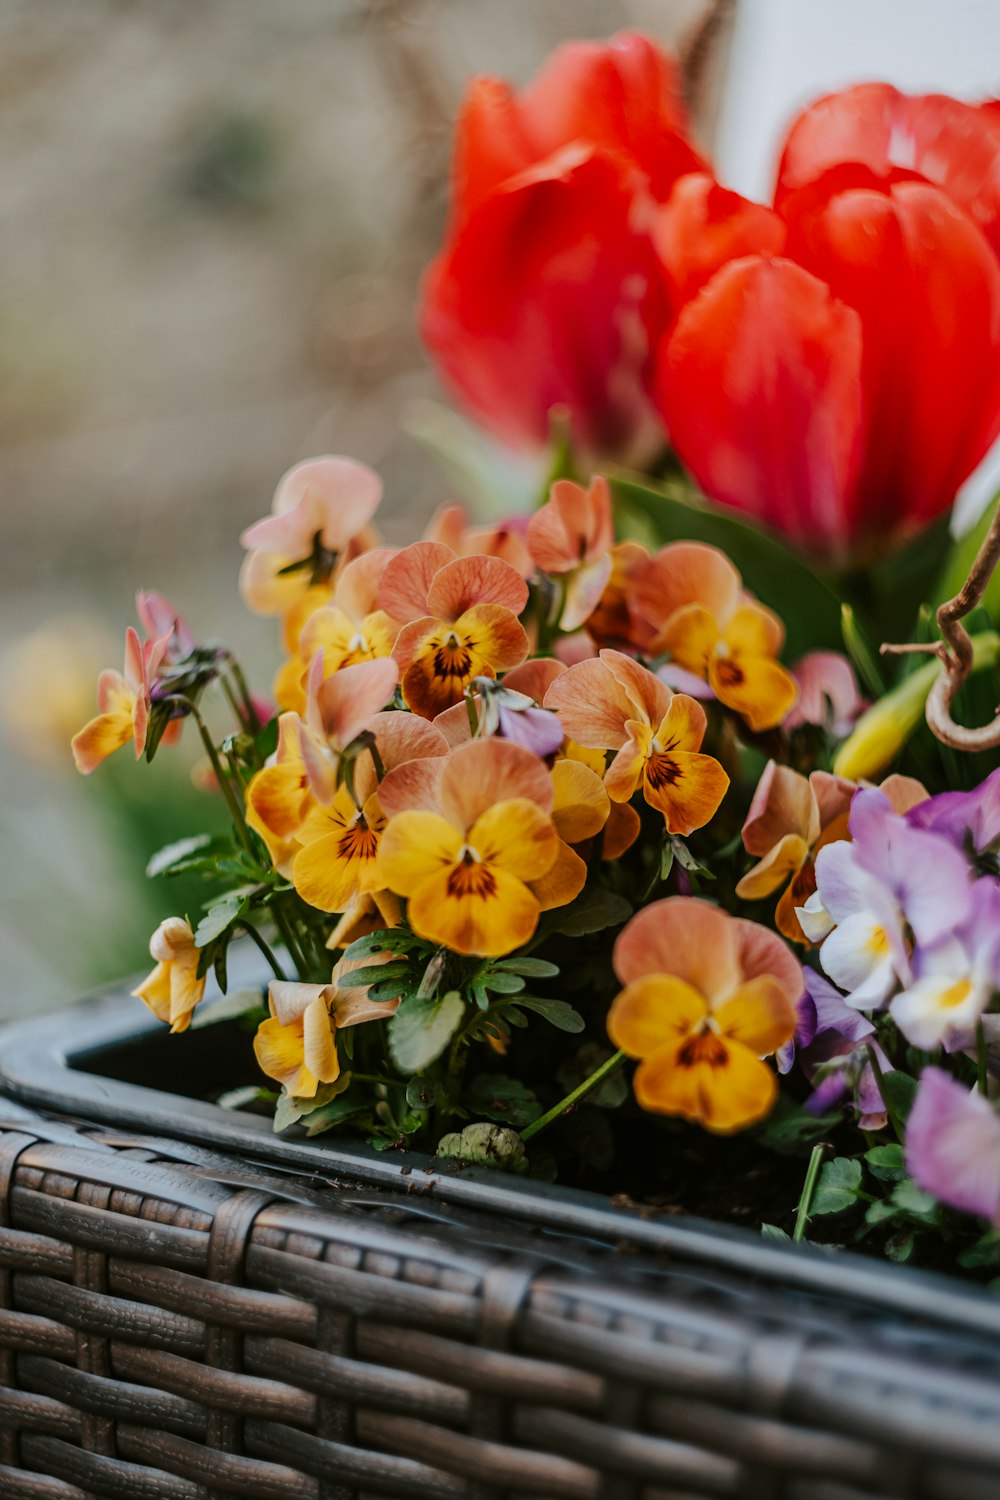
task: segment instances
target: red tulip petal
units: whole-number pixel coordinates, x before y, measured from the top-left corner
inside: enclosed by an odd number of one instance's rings
[[[727,263],[685,308],[660,354],[656,382],[659,404],[678,452],[708,495],[779,529],[810,550],[845,551],[860,449],[861,409],[861,322],[856,312],[835,299],[821,281],[787,260],[752,257]]]
[[[784,247],[785,226],[774,211],[721,187],[709,173],[691,173],[679,179],[667,203],[658,210],[653,225],[653,241],[666,277],[671,305],[676,308],[693,296],[725,262],[753,253],[780,255]]]

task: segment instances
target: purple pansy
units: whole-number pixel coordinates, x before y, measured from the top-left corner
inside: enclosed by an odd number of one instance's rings
[[[968,840],[977,854],[989,850],[1000,838],[1000,767],[969,792],[946,792],[930,798],[907,813],[907,821],[914,827],[931,831],[947,839],[965,852]]]
[[[836,1107],[849,1095],[860,1117],[861,1129],[875,1130],[883,1127],[886,1120],[885,1108],[871,1061],[869,1046],[873,1049],[883,1072],[890,1071],[892,1065],[876,1042],[871,1041],[876,1028],[862,1014],[846,1005],[843,998],[823,976],[807,968],[804,972],[805,996],[799,1003],[799,1024],[796,1030],[795,1045],[804,1074],[814,1085],[814,1092],[806,1106],[810,1113],[823,1114]]]
[[[907,1126],[905,1148],[907,1170],[919,1186],[949,1206],[986,1219],[1000,1227],[1000,1118],[988,1100],[978,1093],[971,1093],[939,1068],[925,1068]]]

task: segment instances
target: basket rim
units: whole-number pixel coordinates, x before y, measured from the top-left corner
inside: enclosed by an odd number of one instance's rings
[[[650,1216],[639,1208],[618,1205],[591,1191],[509,1176],[486,1168],[440,1164],[421,1152],[381,1153],[362,1143],[274,1133],[266,1117],[81,1070],[108,1048],[163,1033],[162,1025],[130,996],[131,982],[116,981],[65,1007],[0,1027],[0,1126],[25,1131],[24,1118],[4,1121],[2,1100],[63,1116],[175,1139],[260,1163],[345,1179],[375,1190],[431,1195],[439,1201],[603,1243],[626,1240],[646,1252],[703,1264],[795,1290],[871,1304],[884,1310],[994,1335],[1000,1334],[1000,1299],[989,1292],[941,1273],[867,1259],[849,1250],[764,1240],[750,1230],[686,1215]],[[231,987],[266,983],[254,953],[231,963]]]

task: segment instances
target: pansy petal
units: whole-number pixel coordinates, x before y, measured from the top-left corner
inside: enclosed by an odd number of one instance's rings
[[[613,1001],[607,1019],[608,1034],[614,1046],[636,1058],[646,1057],[666,1045],[687,1036],[704,1022],[708,1009],[705,999],[697,989],[685,981],[663,973],[654,973],[629,983]]]
[[[636,717],[636,705],[605,663],[598,658],[580,662],[571,667],[555,680],[546,692],[544,706],[558,713],[568,737],[587,747],[619,750],[629,737],[625,725]]]
[[[305,845],[295,856],[292,867],[292,882],[300,898],[314,908],[331,913],[344,913],[355,895],[374,886],[376,882],[375,865],[379,842],[378,832],[362,820],[355,820],[341,832],[328,834]]]
[[[718,761],[707,755],[678,751],[650,755],[646,763],[643,781],[643,794],[647,803],[662,812],[669,833],[686,837],[712,820],[725,796],[731,780]]]
[[[393,658],[379,658],[342,669],[319,684],[317,702],[327,739],[338,748],[343,748],[350,744],[392,697],[398,678],[398,668]]]
[[[602,597],[612,570],[612,558],[608,553],[593,562],[572,571],[567,578],[565,599],[559,621],[561,628],[570,633],[582,626],[595,611]]]
[[[795,1033],[797,1013],[784,985],[774,976],[762,974],[740,985],[738,989],[719,1005],[713,1008],[713,1018],[720,1032],[728,1039],[738,1041],[760,1056],[772,1053],[792,1039]]]
[[[160,961],[146,979],[131,992],[132,996],[141,999],[158,1020],[165,1024],[170,1022],[170,1001],[171,997],[170,966],[168,962]]]
[[[528,887],[538,902],[542,912],[564,906],[580,894],[586,883],[588,868],[586,862],[566,843],[560,840],[555,861],[546,873],[540,877],[527,881]]]
[[[725,621],[737,606],[741,584],[740,575],[729,559],[719,549],[697,542],[679,542],[666,545],[635,576],[632,589],[632,604],[656,628],[660,629],[676,611],[686,606],[699,605],[717,621]]]
[[[794,678],[784,667],[769,657],[716,656],[709,662],[709,681],[718,698],[726,705],[742,716],[753,731],[761,731],[779,725],[797,700],[798,688]]]
[[[780,938],[760,924],[742,919],[735,919],[734,923],[739,967],[744,980],[750,981],[762,975],[770,976],[782,985],[790,1002],[796,1004],[802,994],[804,982],[802,966]]]
[[[710,1002],[734,991],[742,976],[739,961],[738,924],[717,906],[698,898],[670,897],[650,904],[634,915],[616,941],[613,956],[614,970],[625,985],[652,972],[673,975],[693,986]]]
[[[752,1051],[736,1042],[727,1042],[709,1033],[661,1050],[640,1064],[632,1083],[639,1106],[651,1112],[684,1117],[717,1134],[731,1134],[761,1120],[770,1112],[777,1094],[777,1076]]]
[[[379,584],[378,595],[378,606],[391,617],[404,623],[431,614],[427,602],[428,592],[437,572],[455,560],[455,555],[451,548],[436,542],[425,541],[412,544],[399,552],[387,563]]]
[[[537,804],[544,813],[550,813],[553,805],[552,783],[547,768],[537,756],[523,747],[504,740],[489,739],[473,741],[452,751],[444,763],[440,785],[441,812],[459,829],[468,830],[482,814],[499,802],[523,797]]]
[[[381,885],[403,896],[412,896],[421,883],[442,869],[454,865],[464,840],[454,826],[436,813],[421,811],[405,811],[390,819],[380,841],[377,870]]]
[[[484,957],[505,955],[529,941],[535,931],[540,911],[538,900],[518,878],[504,870],[479,864],[441,869],[421,882],[409,899],[408,919],[415,932],[456,952]]]
[[[622,856],[635,842],[641,830],[641,820],[636,810],[629,804],[612,802],[607,823],[604,830],[600,856],[605,860],[613,860]]]
[[[604,784],[611,800],[617,803],[627,803],[639,785],[646,767],[652,735],[649,727],[636,721],[630,721],[627,727],[630,731],[630,736],[615,755],[605,773]]]
[[[673,662],[702,678],[707,679],[710,665],[720,638],[720,630],[714,615],[699,602],[683,605],[671,614],[656,639],[657,648],[670,652]]]
[[[329,995],[330,989],[329,984],[308,984],[295,981],[284,981],[272,980],[268,990],[268,1000],[272,1015],[282,1028],[292,1028],[302,1023],[307,1008],[318,998]]]
[[[815,787],[810,780],[791,768],[770,760],[757,785],[742,831],[742,840],[747,852],[760,858],[768,854],[786,835],[795,835],[811,846],[819,836],[821,828],[820,814]]]
[[[261,1023],[254,1038],[253,1048],[258,1065],[265,1074],[293,1092],[296,1086],[302,1082],[303,1064],[302,1026],[284,1026],[275,1018],[269,1018]],[[315,1093],[315,1080],[311,1092]]]
[[[600,651],[600,659],[635,705],[635,710],[631,717],[640,718],[653,727],[658,726],[669,712],[673,696],[669,688],[654,674],[630,657],[621,652],[606,647]]]
[[[598,833],[606,824],[610,811],[610,799],[601,778],[589,767],[578,761],[562,758],[552,768],[553,799],[552,820],[560,837],[568,843],[577,843]]]
[[[504,680],[504,685],[533,699],[537,704],[543,705],[548,689],[556,679],[564,674],[567,668],[563,663],[553,658],[540,657],[523,663],[506,674]]]
[[[990,1101],[975,1092],[971,1092],[939,1068],[925,1068],[906,1130],[906,1168],[921,1188],[953,1207],[996,1223],[1000,1222],[1000,1119]]]
[[[684,693],[674,693],[666,713],[656,731],[656,737],[665,751],[672,753],[676,751],[691,752],[700,751],[707,725],[706,711],[694,698]]]
[[[809,845],[796,834],[788,834],[782,838],[763,857],[736,885],[736,895],[744,900],[757,900],[764,899],[786,884],[791,877],[798,872],[809,857]]]
[[[303,1058],[306,1069],[321,1083],[334,1083],[341,1073],[330,1016],[325,997],[319,996],[307,1007],[303,1019]]]
[[[395,711],[387,711],[374,714],[365,727],[374,737],[376,750],[386,773],[404,764],[420,759],[429,759],[446,756],[449,749],[448,741],[438,728],[419,716]],[[355,761],[355,785],[359,800],[363,802],[377,789],[378,780],[374,761],[370,752],[365,751]]]
[[[389,562],[396,555],[396,549],[379,547],[373,548],[348,562],[337,575],[334,593],[334,602],[348,618],[357,623],[379,610],[379,588],[384,571]]]
[[[490,604],[504,607],[517,617],[523,610],[528,598],[528,586],[518,571],[500,558],[486,555],[474,555],[453,560],[437,571],[427,591],[427,612],[443,620],[457,620],[475,605]]]
[[[285,838],[293,836],[301,826],[313,803],[303,762],[297,759],[265,767],[254,775],[247,788],[246,801],[274,837]]]
[[[746,600],[737,608],[726,622],[723,629],[723,638],[733,654],[755,656],[777,656],[783,647],[785,633],[783,624],[774,612],[754,601]]]
[[[76,768],[83,774],[89,774],[105,759],[128,742],[133,736],[133,719],[131,714],[111,713],[98,715],[90,721],[72,738],[71,746]]]
[[[456,632],[469,639],[470,650],[487,661],[496,674],[504,672],[523,663],[529,651],[529,642],[525,631],[515,613],[502,604],[485,602],[467,609],[455,623]]]
[[[552,819],[533,802],[525,798],[498,801],[479,816],[467,833],[467,842],[484,862],[493,867],[508,870],[526,882],[540,877],[550,869],[557,855],[559,840]]]
[[[405,762],[390,770],[379,786],[379,801],[387,817],[393,817],[404,811],[415,810],[440,812],[440,783],[445,761],[444,757],[435,756]]]

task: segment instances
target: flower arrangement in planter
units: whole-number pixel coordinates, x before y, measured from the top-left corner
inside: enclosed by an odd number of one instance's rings
[[[337,455],[303,461],[282,478],[269,515],[245,530],[241,592],[252,611],[280,617],[286,657],[266,703],[227,649],[203,643],[159,595],[141,593],[122,672],[101,675],[98,714],[72,742],[83,773],[125,745],[149,761],[186,728],[205,746],[204,780],[232,814],[230,836],[185,835],[151,861],[151,875],[204,874],[206,909],[164,921],[149,944],[155,967],[134,993],[174,1032],[237,1014],[247,1025],[243,1083],[224,1103],[273,1111],[276,1131],[329,1132],[625,1195],[631,1199],[989,1278],[1000,1270],[1000,1119],[993,1104],[1000,980],[1000,733],[990,719],[999,656],[996,509],[957,543],[945,530],[956,492],[1000,431],[1000,113],[871,84],[818,102],[791,126],[772,204],[753,204],[722,187],[688,136],[673,63],[647,39],[626,36],[562,48],[520,95],[493,79],[472,84],[457,129],[453,201],[444,247],[423,283],[421,322],[429,352],[460,403],[508,446],[551,451],[550,477],[532,510],[481,526],[450,505],[408,547],[384,547],[374,528],[383,486],[366,465]],[[199,1011],[210,970],[226,990],[228,946],[239,934],[255,942],[272,974],[268,987]]]

